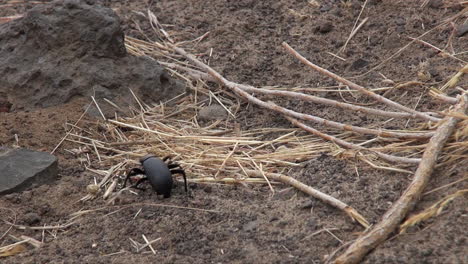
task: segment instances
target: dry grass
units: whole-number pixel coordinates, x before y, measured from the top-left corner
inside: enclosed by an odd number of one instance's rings
[[[232,91],[221,89],[214,90],[207,82],[217,80],[206,73],[200,65],[195,66],[178,51],[177,47],[182,45],[187,49],[203,39],[207,34],[193,40],[176,43],[171,39],[152,13],[149,10],[147,16],[155,30],[159,35],[159,40],[151,42],[126,36],[126,49],[133,55],[150,57],[161,63],[176,77],[184,81],[191,91],[189,94],[183,94],[158,105],[147,105],[131,91],[136,107],[130,110],[131,117],[117,117],[100,124],[99,129],[92,131],[74,130],[68,134],[67,140],[84,145],[81,149],[72,151],[84,154],[82,160],[92,171],[105,177],[99,182],[88,187],[89,194],[81,200],[93,199],[102,192],[110,204],[125,189],[117,192],[119,179],[131,167],[139,165],[136,160],[149,153],[162,157],[171,156],[174,161],[181,164],[189,176],[189,182],[227,184],[268,184],[273,192],[275,182],[271,182],[266,175],[276,174],[287,176],[293,168],[321,153],[328,153],[342,159],[360,159],[373,168],[408,173],[412,173],[411,165],[419,162],[419,158],[427,145],[427,141],[408,138],[370,138],[355,132],[341,132],[337,130],[328,130],[323,138],[308,134],[296,128],[272,127],[252,128],[246,124],[240,125],[238,116],[242,115],[240,98]],[[366,91],[363,87],[350,83],[350,87],[372,95],[377,100],[381,100],[409,112],[423,120],[413,122],[416,126],[388,132],[403,133],[418,131],[430,134],[438,127],[431,121],[437,121],[449,112],[438,112],[436,117],[409,109],[374,93],[403,89],[409,85],[396,84],[392,87]],[[466,140],[467,134],[465,121],[459,124],[455,134],[445,148],[439,165],[452,169],[468,157],[466,150]],[[201,108],[213,104],[220,104],[228,113],[225,119],[201,123],[197,115]],[[273,87],[257,88],[234,84],[248,91],[291,91],[302,92],[301,88],[288,89]],[[343,90],[341,85],[336,87],[322,88],[315,89],[341,93],[355,93],[355,90]],[[440,91],[431,94],[451,104],[456,102],[456,98],[449,98]],[[384,123],[371,125],[367,130],[378,130]],[[383,160],[386,156],[397,161],[393,163]],[[112,168],[109,170],[96,170],[89,167]],[[120,107],[108,100],[114,107]],[[255,170],[259,173],[248,173]],[[307,89],[309,93],[315,90]]]
[[[412,216],[408,219],[402,224],[400,226],[400,234],[406,232],[407,229],[429,219],[430,218],[439,215],[443,210],[450,202],[458,197],[464,196],[464,195],[468,194],[468,189],[464,189],[456,192],[445,197],[423,211],[417,214]]]

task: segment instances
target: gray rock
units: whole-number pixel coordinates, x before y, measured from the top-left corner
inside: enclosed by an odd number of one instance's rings
[[[41,217],[36,213],[32,212],[30,213],[26,213],[28,214],[23,215],[23,222],[28,225],[33,225],[37,224],[41,221]]]
[[[316,30],[319,32],[323,34],[328,33],[333,30],[333,24],[331,22],[327,21],[321,21],[317,27]]]
[[[457,37],[461,37],[467,33],[468,31],[468,22],[465,22],[465,23],[459,26],[458,27],[456,33]]]
[[[13,149],[2,147],[0,147],[0,195],[9,193],[18,192],[44,184],[50,183],[56,179],[58,171],[57,158],[54,156],[44,152],[39,152],[26,149]]]
[[[205,121],[216,120],[222,120],[227,118],[227,111],[220,105],[212,105],[201,108],[198,114],[198,119],[201,120]]]
[[[47,107],[65,103],[77,97],[94,95],[100,104],[104,97],[123,107],[134,104],[134,99],[129,92],[129,88],[140,98],[148,103],[164,101],[184,92],[185,88],[181,83],[173,79],[156,61],[149,58],[132,56],[127,53],[124,43],[124,35],[119,18],[112,9],[104,7],[92,1],[70,0],[68,1],[56,1],[35,6],[21,18],[0,25],[0,96],[1,100],[0,111],[4,112]]]

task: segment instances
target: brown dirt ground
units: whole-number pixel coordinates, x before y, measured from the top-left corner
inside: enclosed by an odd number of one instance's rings
[[[284,186],[273,196],[265,186],[191,185],[193,197],[184,197],[182,188],[177,188],[171,199],[161,200],[148,191],[138,196],[129,196],[119,205],[88,214],[76,224],[62,231],[10,230],[9,235],[26,235],[46,242],[39,250],[30,248],[22,254],[2,259],[1,263],[129,263],[133,262],[190,263],[320,263],[344,243],[355,239],[362,229],[341,212]],[[370,19],[349,43],[345,53],[340,54],[347,61],[338,60],[326,52],[336,53],[346,40],[364,1],[316,1],[323,5],[320,9],[304,1],[256,1],[250,0],[228,1],[211,0],[205,1],[135,1],[104,1],[122,17],[126,34],[141,37],[132,21],[139,19],[131,11],[144,11],[148,6],[171,31],[180,33],[175,38],[182,40],[193,39],[209,31],[210,35],[195,48],[214,67],[231,80],[252,85],[313,86],[336,85],[333,81],[305,68],[282,49],[281,42],[286,41],[312,61],[343,76],[358,76],[387,58],[410,41],[408,37],[416,37],[462,10],[451,1],[432,1],[428,7],[420,7],[422,1],[369,1],[362,15]],[[361,212],[374,224],[401,194],[411,180],[407,175],[374,170],[364,164],[338,160],[325,154],[305,162],[292,176],[320,190],[338,197]],[[458,198],[440,215],[411,230],[406,234],[393,237],[368,255],[364,263],[468,263],[466,198]],[[62,223],[70,214],[79,210],[104,207],[102,200],[84,204],[77,202],[86,192],[86,187],[93,179],[72,154],[64,150],[78,147],[66,142],[57,152],[60,164],[60,177],[56,183],[21,193],[4,196],[0,201],[0,219],[13,221],[13,210],[19,224],[38,226]],[[416,80],[419,72],[429,72],[431,76],[424,85],[410,87],[396,91],[402,103],[422,109],[440,109],[441,105],[425,97],[417,104],[420,97],[430,85],[440,86],[464,64],[448,58],[421,44],[413,44],[397,58],[390,61],[377,71],[352,79],[365,87],[384,87],[380,73],[396,82]],[[14,134],[18,134],[20,146],[38,150],[51,151],[65,134],[64,122],[76,122],[88,99],[39,110],[0,114],[0,145],[11,146],[15,143]],[[345,115],[336,109],[292,102],[289,106],[336,120],[362,125],[373,121],[361,115]],[[283,119],[259,109],[244,112],[241,117],[252,126],[290,126]],[[435,171],[427,191],[457,180],[468,170],[461,165],[459,169],[448,174],[444,169]],[[414,212],[418,212],[445,196],[467,186],[465,182],[422,197]],[[445,47],[453,28],[448,24],[425,36],[424,40],[438,47]],[[142,233],[150,239],[162,238],[153,245],[156,254],[136,253],[129,239],[142,242]],[[467,36],[453,38],[452,46],[456,52],[466,52],[468,47]],[[29,4],[0,10],[0,16],[19,14],[33,6]],[[153,203],[216,210],[216,213],[157,206]],[[87,116],[80,126],[92,128],[97,121]],[[140,21],[143,30],[149,34],[151,30],[145,21]],[[5,237],[0,246],[12,243],[11,238]],[[325,228],[330,229],[333,235],[327,232],[314,233]],[[8,225],[1,224],[1,234],[8,229]],[[458,57],[467,61],[467,53]],[[337,95],[323,94],[331,99]]]

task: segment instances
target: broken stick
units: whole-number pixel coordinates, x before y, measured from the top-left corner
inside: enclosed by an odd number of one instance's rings
[[[354,220],[360,223],[366,229],[370,227],[370,225],[366,219],[356,210],[352,207],[341,201],[333,197],[311,187],[291,177],[284,175],[276,173],[265,173],[265,177],[275,180],[288,184],[307,194],[328,204],[343,211]],[[250,176],[262,177],[262,172],[255,170],[246,170],[246,173]]]
[[[359,263],[366,254],[384,241],[395,230],[406,215],[415,205],[428,182],[439,155],[444,145],[454,130],[459,119],[451,116],[446,116],[439,125],[434,135],[431,139],[426,148],[412,182],[403,194],[384,215],[381,221],[368,232],[359,238],[340,256],[336,259],[335,264],[346,264]],[[468,94],[463,94],[458,103],[452,112],[463,114],[465,113],[468,105]]]

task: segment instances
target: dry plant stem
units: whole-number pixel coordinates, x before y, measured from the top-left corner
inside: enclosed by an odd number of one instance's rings
[[[14,16],[10,16],[0,17],[0,24],[4,23],[9,22],[16,19],[21,18],[24,16],[22,15],[12,15]]]
[[[251,86],[231,82],[227,80],[207,65],[203,68],[205,68],[211,75],[197,71],[198,72],[193,72],[193,70],[186,68],[185,71],[194,78],[202,78],[206,80],[213,81],[220,83],[235,91],[239,88],[245,91],[260,93],[279,96],[285,96],[311,102],[334,106],[354,111],[394,118],[412,118],[414,114],[386,111],[344,103],[333,100],[295,92],[285,91],[277,91],[273,90],[256,88]],[[281,113],[301,119],[310,120],[325,125],[331,126],[338,129],[348,130],[353,131],[358,133],[369,134],[385,137],[412,138],[427,138],[432,136],[433,132],[413,133],[403,133],[362,128],[343,124],[313,116],[303,114],[269,103],[264,102],[244,92],[245,96],[241,95],[251,102],[251,97],[262,103],[262,106],[275,111],[278,111],[267,106],[268,104],[272,107],[281,108]],[[205,65],[194,58],[187,57],[201,67],[202,67],[199,63]],[[175,51],[177,51],[186,56],[191,56],[181,49]]]
[[[4,207],[0,208],[1,209],[3,209],[10,210],[12,214],[14,219],[13,220],[13,224],[16,224],[17,217],[15,211],[9,208],[2,208]],[[0,237],[0,241],[2,241],[2,240],[10,231],[10,230],[14,227],[10,225],[10,226]]]
[[[361,9],[356,19],[350,34],[345,43],[342,47],[338,52],[343,52],[346,48],[346,47],[350,40],[356,33],[359,29],[365,22],[369,18],[365,18],[363,22],[357,27],[356,27],[359,20],[365,8],[368,1],[369,0],[365,0],[364,4],[363,4]]]
[[[282,91],[263,89],[253,87],[239,84],[238,86],[242,89],[249,92],[253,92],[271,95],[289,97],[306,101],[310,102],[323,104],[335,107],[339,107],[345,109],[370,114],[387,117],[394,118],[410,118],[414,115],[404,112],[395,112],[387,111],[365,107],[337,101],[333,100],[305,94],[296,92],[286,91]]]
[[[446,103],[452,104],[456,104],[458,101],[458,99],[453,97],[447,96],[443,94],[435,92],[436,91],[432,91],[431,90],[430,95],[437,99]]]
[[[429,43],[420,39],[416,38],[409,37],[411,40],[416,41],[422,43],[422,44],[432,48],[436,50],[444,55],[456,60],[463,63],[467,63],[467,62],[463,60],[458,58],[447,52]]]
[[[36,248],[40,248],[44,243],[33,238],[28,236],[22,235],[20,237],[21,240],[26,241],[31,245]]]
[[[77,219],[77,218],[86,214],[102,211],[107,209],[111,209],[116,208],[119,210],[135,207],[147,206],[152,207],[163,207],[167,208],[180,209],[197,211],[211,213],[220,213],[220,211],[200,208],[179,206],[167,204],[151,203],[132,203],[134,204],[130,204],[122,206],[119,205],[107,206],[93,209],[85,210],[78,211],[69,215],[70,219]]]
[[[368,232],[359,238],[340,256],[336,259],[335,263],[340,264],[359,263],[366,254],[382,242],[395,230],[406,215],[414,206],[420,197],[422,192],[427,184],[438,157],[445,143],[453,132],[458,121],[458,118],[447,116],[441,122],[434,136],[432,137],[425,150],[420,164],[415,174],[412,182],[407,188],[403,194],[384,215],[381,221]],[[468,104],[468,95],[464,95],[456,106],[453,112],[465,114]]]
[[[394,108],[413,114],[414,119],[417,117],[422,119],[436,122],[440,120],[439,118],[433,117],[425,113],[420,112],[407,107],[388,99],[373,92],[368,90],[365,88],[341,77],[333,73],[314,64],[301,55],[291,47],[285,42],[282,43],[283,47],[290,53],[306,65],[315,70],[336,80],[348,86],[353,89],[357,90],[370,97],[380,102],[388,105]]]
[[[319,191],[309,186],[304,184],[297,180],[291,177],[283,175],[282,174],[262,172],[257,170],[246,170],[246,172],[249,176],[260,177],[264,175],[268,178],[288,184],[307,194],[343,211],[347,214],[354,220],[358,221],[363,227],[368,228],[369,224],[366,219],[353,208],[339,200],[333,197]]]
[[[265,102],[251,95],[242,89],[239,84],[227,80],[221,75],[213,69],[186,52],[182,48],[173,47],[175,51],[189,59],[198,66],[206,71],[217,80],[217,82],[224,85],[234,91],[235,93],[249,101],[260,106],[282,114],[300,119],[312,121],[323,125],[347,131],[351,131],[362,134],[369,134],[384,137],[392,137],[405,139],[410,138],[424,139],[433,136],[432,132],[407,133],[403,132],[382,131],[382,130],[364,128],[355,126],[347,125],[306,114],[296,112],[286,108],[279,106],[272,102]]]
[[[107,172],[104,178],[99,182],[98,186],[101,188],[114,174],[114,172],[121,168],[125,163],[123,162],[120,163],[111,167]]]
[[[373,151],[359,145],[354,144],[327,134],[321,132],[311,127],[304,124],[296,119],[290,117],[286,117],[292,124],[306,131],[322,138],[328,141],[330,141],[345,148],[358,150],[369,151],[375,154],[381,158],[387,161],[395,163],[403,163],[418,164],[422,160],[417,158],[412,158],[400,157],[383,153],[378,151]]]
[[[246,91],[260,93],[269,95],[290,97],[310,102],[333,106],[334,107],[338,107],[349,110],[361,112],[369,114],[393,118],[410,118],[414,115],[409,113],[403,112],[397,112],[387,111],[345,103],[334,100],[329,99],[301,93],[289,91],[283,91],[266,89],[258,88],[251,86],[241,84],[237,84],[240,88]],[[168,63],[160,62],[160,64],[173,68],[185,71],[193,78],[198,79],[204,79],[208,81],[217,81],[212,76],[203,72],[185,67],[179,65],[174,63]]]
[[[35,226],[33,227],[21,225],[17,225],[4,220],[5,223],[10,225],[17,229],[22,230],[47,230],[64,229],[69,227],[76,223],[75,221],[70,222],[62,225],[50,226]]]
[[[73,128],[71,128],[66,134],[54,148],[51,152],[52,155],[60,146],[70,134],[73,130]],[[90,107],[92,104],[93,103],[89,103],[86,108],[84,112],[82,113],[78,119],[74,124],[75,127],[82,119],[87,112]]]
[[[6,251],[10,250],[15,247],[23,244],[29,242],[28,240],[23,240],[6,246],[0,247],[0,253],[6,252]]]
[[[339,52],[343,52],[345,49],[347,45],[351,39],[363,25],[367,22],[368,18],[367,16],[366,18],[362,20],[360,24],[354,29],[353,30],[350,35],[346,41],[344,45],[339,51]],[[361,15],[360,13],[359,17]],[[361,11],[362,12],[363,8]],[[367,3],[367,0],[366,1]],[[365,7],[365,4],[364,5]]]
[[[400,234],[404,233],[408,228],[428,219],[435,216],[438,216],[447,205],[451,201],[460,196],[468,194],[468,188],[463,190],[459,190],[456,192],[443,198],[430,207],[419,213],[408,218],[404,223],[400,225]]]

